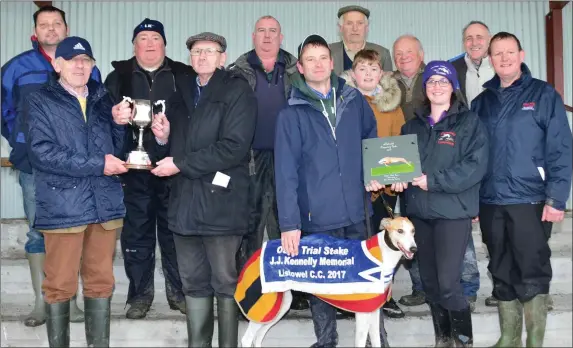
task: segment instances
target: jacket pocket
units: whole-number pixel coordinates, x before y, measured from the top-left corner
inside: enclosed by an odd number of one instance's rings
[[[63,178],[61,179],[55,179],[47,182],[47,184],[50,188],[54,190],[59,189],[76,189],[79,182],[79,179],[75,178]]]
[[[242,188],[239,178],[234,178],[231,174],[231,179],[227,188],[212,184],[209,177],[201,179],[195,186],[193,198],[193,202],[191,206],[183,209],[192,209],[191,216],[194,223],[199,231],[212,230],[228,231],[243,230],[247,229],[248,219],[248,185]]]

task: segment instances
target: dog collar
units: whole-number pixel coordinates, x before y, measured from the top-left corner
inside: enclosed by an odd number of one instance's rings
[[[385,231],[384,236],[384,240],[386,244],[391,250],[396,251],[400,251],[392,242],[389,237],[389,235],[388,231]]]

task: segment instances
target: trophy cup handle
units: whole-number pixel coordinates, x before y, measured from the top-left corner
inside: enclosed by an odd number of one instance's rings
[[[162,109],[161,112],[165,114],[166,112],[166,105],[165,100],[159,100],[155,102],[154,105],[161,105]]]
[[[133,110],[134,104],[134,103],[133,99],[129,97],[123,96],[122,102],[126,102],[131,105],[130,106]],[[132,124],[132,120],[130,119],[129,118],[128,122],[131,126]]]

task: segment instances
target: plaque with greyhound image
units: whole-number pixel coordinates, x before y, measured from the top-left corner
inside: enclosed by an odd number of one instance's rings
[[[387,185],[399,182],[411,182],[413,178],[418,177],[422,175],[417,136],[416,134],[406,135],[367,139],[362,141],[363,166],[364,176],[364,182],[367,183],[372,180],[376,180],[383,185]]]

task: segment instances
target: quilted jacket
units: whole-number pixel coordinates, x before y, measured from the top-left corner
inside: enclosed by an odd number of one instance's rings
[[[24,114],[28,127],[28,151],[35,178],[36,192],[36,213],[34,225],[37,229],[49,230],[104,222],[124,217],[125,213],[122,188],[119,179],[115,176],[107,176],[103,174],[106,154],[114,154],[117,158],[123,145],[125,126],[116,125],[113,121],[111,111],[112,101],[104,85],[93,80],[88,81],[88,94],[85,120],[78,100],[53,79],[37,91],[29,95],[24,104]]]

